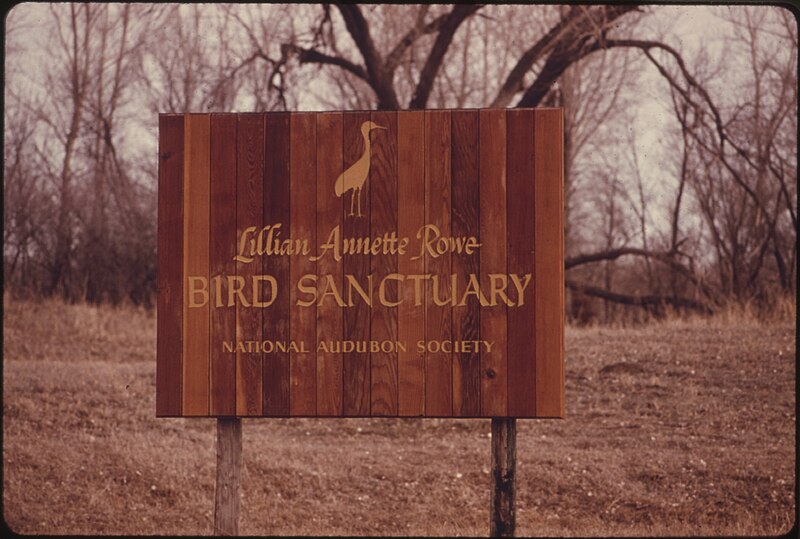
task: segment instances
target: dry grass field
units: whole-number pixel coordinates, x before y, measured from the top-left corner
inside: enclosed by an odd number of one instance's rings
[[[518,421],[518,535],[769,535],[787,532],[795,523],[795,321],[763,323],[737,316],[710,320],[669,321],[636,328],[568,328],[566,336],[566,420]],[[155,419],[154,414],[155,370],[155,316],[142,311],[5,300],[3,326],[3,517],[14,532],[33,534],[211,534],[214,489],[214,420]],[[244,420],[244,464],[241,532],[261,535],[486,535],[488,528],[490,425],[488,420]]]

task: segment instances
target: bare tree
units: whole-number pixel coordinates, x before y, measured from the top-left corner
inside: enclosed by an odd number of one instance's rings
[[[151,158],[156,115],[141,115],[142,104],[153,112],[303,109],[310,105],[334,108],[381,108],[557,106],[565,107],[567,286],[578,297],[602,301],[610,318],[618,303],[661,313],[665,306],[705,311],[716,309],[729,296],[768,302],[774,294],[796,291],[797,103],[797,28],[788,11],[754,6],[719,8],[720,27],[730,29],[723,57],[694,53],[643,24],[644,18],[660,10],[629,5],[518,6],[446,5],[354,5],[256,6],[62,4],[36,8],[50,17],[37,30],[50,37],[42,75],[33,76],[9,63],[6,89],[4,257],[7,285],[93,301],[151,301],[155,274],[155,164]],[[665,167],[656,177],[640,161],[637,132],[621,137],[639,100],[653,97],[672,109],[676,123],[666,136]],[[650,68],[663,82],[660,95],[641,97],[639,73]]]

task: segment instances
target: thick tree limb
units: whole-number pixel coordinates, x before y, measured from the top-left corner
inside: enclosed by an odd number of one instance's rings
[[[598,40],[603,31],[615,20],[629,12],[639,10],[636,5],[617,5],[613,6],[603,6],[596,9],[588,9],[583,6],[573,6],[558,23],[521,56],[507,77],[490,107],[506,107],[515,94],[524,89],[523,83],[525,75],[529,72],[533,65],[547,54],[559,48],[562,52],[559,59],[563,66],[554,78],[552,74],[547,75],[551,82],[545,82],[541,75],[537,78],[538,86],[536,92],[538,96],[540,87],[548,88],[567,67],[579,58],[571,58],[564,56],[563,51],[575,48],[576,43],[594,35]],[[517,106],[536,106],[544,94],[541,94],[533,105],[518,104]],[[550,71],[556,71],[553,66],[554,62],[550,62],[551,66]],[[535,99],[529,98],[529,103]]]
[[[375,46],[369,31],[369,26],[357,4],[336,4],[345,22],[347,28],[363,57],[366,67],[367,81],[376,93],[379,109],[399,109],[400,105],[393,85],[392,74],[386,70],[381,57]]]
[[[669,253],[661,253],[649,251],[643,249],[630,247],[621,248],[586,254],[581,254],[571,257],[565,259],[565,271],[577,266],[589,263],[604,261],[615,260],[620,257],[626,255],[635,255],[653,258],[669,257]]]
[[[284,51],[297,53],[300,63],[316,63],[334,65],[346,70],[365,81],[369,82],[367,74],[362,67],[346,59],[340,57],[328,55],[312,49],[307,49],[286,43],[282,47]]]
[[[481,5],[457,4],[441,24],[441,28],[421,72],[419,80],[409,105],[409,109],[415,110],[424,108],[428,101],[433,84],[446,52],[449,47],[458,28],[464,20],[473,14],[482,7]]]
[[[566,280],[565,285],[571,289],[585,294],[589,296],[596,297],[617,303],[648,308],[660,309],[667,305],[677,308],[689,309],[709,315],[714,313],[713,309],[707,305],[691,299],[685,298],[678,298],[666,296],[650,295],[638,296],[622,294],[613,292],[603,289],[569,280]]]
[[[420,36],[430,34],[439,31],[443,22],[447,19],[448,14],[443,14],[427,24],[424,24],[424,17],[430,6],[426,4],[421,6],[420,11],[415,26],[405,34],[405,35],[395,46],[386,58],[385,63],[385,68],[391,72],[395,71],[403,55],[408,49]]]
[[[378,102],[378,109],[401,109],[394,85],[394,74],[402,56],[420,36],[437,32],[437,37],[424,65],[409,108],[424,108],[429,97],[433,84],[446,52],[449,47],[458,28],[462,22],[482,7],[481,5],[455,5],[449,13],[440,16],[425,25],[423,20],[428,9],[423,6],[420,10],[414,27],[406,33],[384,60],[377,49],[371,36],[369,25],[358,5],[340,3],[335,5],[343,18],[348,32],[354,41],[364,61],[364,67],[341,57],[327,54],[312,48],[303,48],[293,44],[283,44],[283,50],[297,53],[301,63],[315,63],[335,65],[348,71],[368,83],[376,95]]]

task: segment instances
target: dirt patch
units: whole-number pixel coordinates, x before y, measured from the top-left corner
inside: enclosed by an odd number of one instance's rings
[[[518,421],[518,535],[774,535],[791,528],[795,507],[795,332],[790,324],[776,325],[673,322],[636,329],[568,329],[566,340],[566,420]],[[3,480],[4,519],[15,532],[35,534],[211,534],[213,518],[214,460],[214,420],[155,419],[155,317],[139,311],[7,303],[4,315]],[[320,420],[282,419],[243,421],[244,457],[241,533],[263,535],[486,535],[488,528],[490,424],[488,420],[352,419]]]

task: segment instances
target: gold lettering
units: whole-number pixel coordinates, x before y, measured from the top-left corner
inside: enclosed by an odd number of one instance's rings
[[[277,281],[272,275],[256,275],[252,277],[252,288],[253,286],[252,296],[253,300],[252,305],[257,308],[264,308],[269,306],[275,301],[277,294]],[[260,293],[259,294],[260,288],[258,282],[266,281],[270,286],[270,300],[263,302],[259,301]]]
[[[497,306],[497,296],[499,295],[508,306],[514,306],[514,303],[510,301],[505,292],[508,284],[508,278],[507,274],[489,274],[491,285],[491,290],[490,294],[492,299],[490,305],[493,306]],[[502,286],[498,288],[498,282],[502,284]]]
[[[313,274],[305,274],[298,280],[297,287],[299,292],[312,295],[312,299],[306,300],[302,300],[298,297],[295,305],[302,307],[308,307],[314,304],[317,298],[317,285],[316,287],[317,276]],[[311,281],[311,284],[306,285],[305,281]]]
[[[336,225],[331,231],[325,244],[320,245],[321,253],[309,259],[311,261],[316,261],[326,254],[329,250],[333,250],[333,254],[335,261],[341,261],[341,254],[339,248],[339,225]]]
[[[324,301],[327,296],[333,296],[336,302],[339,307],[345,307],[346,304],[342,298],[334,280],[333,275],[325,275],[325,283],[319,301],[317,305],[322,305]]]
[[[417,232],[416,237],[421,240],[419,254],[410,260],[416,260],[423,257],[427,253],[430,257],[435,258],[447,253],[460,253],[473,254],[481,245],[474,236],[446,237],[442,237],[440,228],[433,224],[425,224]]]
[[[475,296],[478,300],[481,306],[487,306],[489,303],[480,288],[478,280],[475,274],[469,274],[469,281],[467,287],[461,300],[458,304],[458,306],[466,306],[467,297],[471,295]]]
[[[358,254],[368,254],[368,248],[369,238],[344,238],[342,241],[342,253],[351,255]]]
[[[281,223],[277,223],[270,227],[269,226],[269,230],[265,247],[265,253],[269,256],[280,254],[279,241],[278,237],[280,234]]]
[[[214,293],[215,299],[215,307],[223,307],[222,281],[222,277],[218,275],[218,276],[213,277],[215,294]]]
[[[414,282],[414,306],[421,306],[423,298],[423,285],[422,281],[430,278],[432,276],[429,274],[411,274],[406,276],[406,279]]]
[[[481,247],[482,244],[477,242],[477,240],[474,236],[470,236],[467,240],[465,246],[465,253],[470,255],[474,253],[474,251]]]
[[[399,255],[405,255],[406,253],[406,248],[410,242],[409,238],[408,237],[404,237],[399,240],[398,251]]]
[[[524,305],[524,291],[530,282],[531,278],[531,274],[529,273],[524,275],[524,281],[521,282],[517,274],[510,274],[511,279],[516,289],[517,293],[517,306],[521,306]]]
[[[251,256],[246,256],[246,250],[247,240],[248,236],[254,233],[256,229],[255,225],[247,228],[242,232],[240,237],[238,254],[234,256],[234,260],[246,263],[252,262],[255,259]],[[251,241],[251,250],[250,255],[254,254],[253,252],[252,239]]]
[[[395,280],[401,282],[404,280],[404,276],[396,273],[393,273],[386,276],[381,282],[379,286],[379,298],[381,305],[385,306],[390,307],[398,306],[403,300],[393,301],[389,301],[386,294],[385,286],[388,280]],[[399,292],[399,283],[397,296],[402,296]]]
[[[420,246],[420,253],[416,256],[411,258],[411,260],[416,260],[422,258],[426,252],[433,258],[437,258],[438,254],[433,249],[431,242],[440,235],[440,230],[436,225],[430,224],[426,224],[419,229],[416,235],[417,239],[422,239]],[[430,237],[432,233],[434,236]]]
[[[189,288],[189,307],[192,308],[205,306],[209,302],[208,281],[206,277],[188,276]],[[196,295],[199,293],[202,299],[199,303],[196,300]],[[197,289],[197,283],[200,283],[201,287]]]
[[[436,306],[444,306],[448,305],[451,301],[452,296],[449,298],[441,299],[439,296],[439,291],[440,287],[438,275],[433,275],[432,278],[433,299]]]
[[[265,247],[267,240],[265,240],[264,235],[266,233],[272,234],[269,231],[270,227],[265,225],[260,231],[258,237],[256,251],[258,255],[265,255]]]
[[[348,306],[354,306],[353,295],[354,288],[368,306],[372,307],[372,300],[373,278],[372,274],[368,274],[368,280],[369,294],[364,290],[353,275],[347,273],[346,277],[348,284]]]
[[[228,276],[227,280],[228,282],[228,306],[234,306],[236,303],[234,296],[238,294],[239,302],[243,307],[249,307],[250,305],[243,293],[245,285],[244,277],[236,275],[238,276]]]

